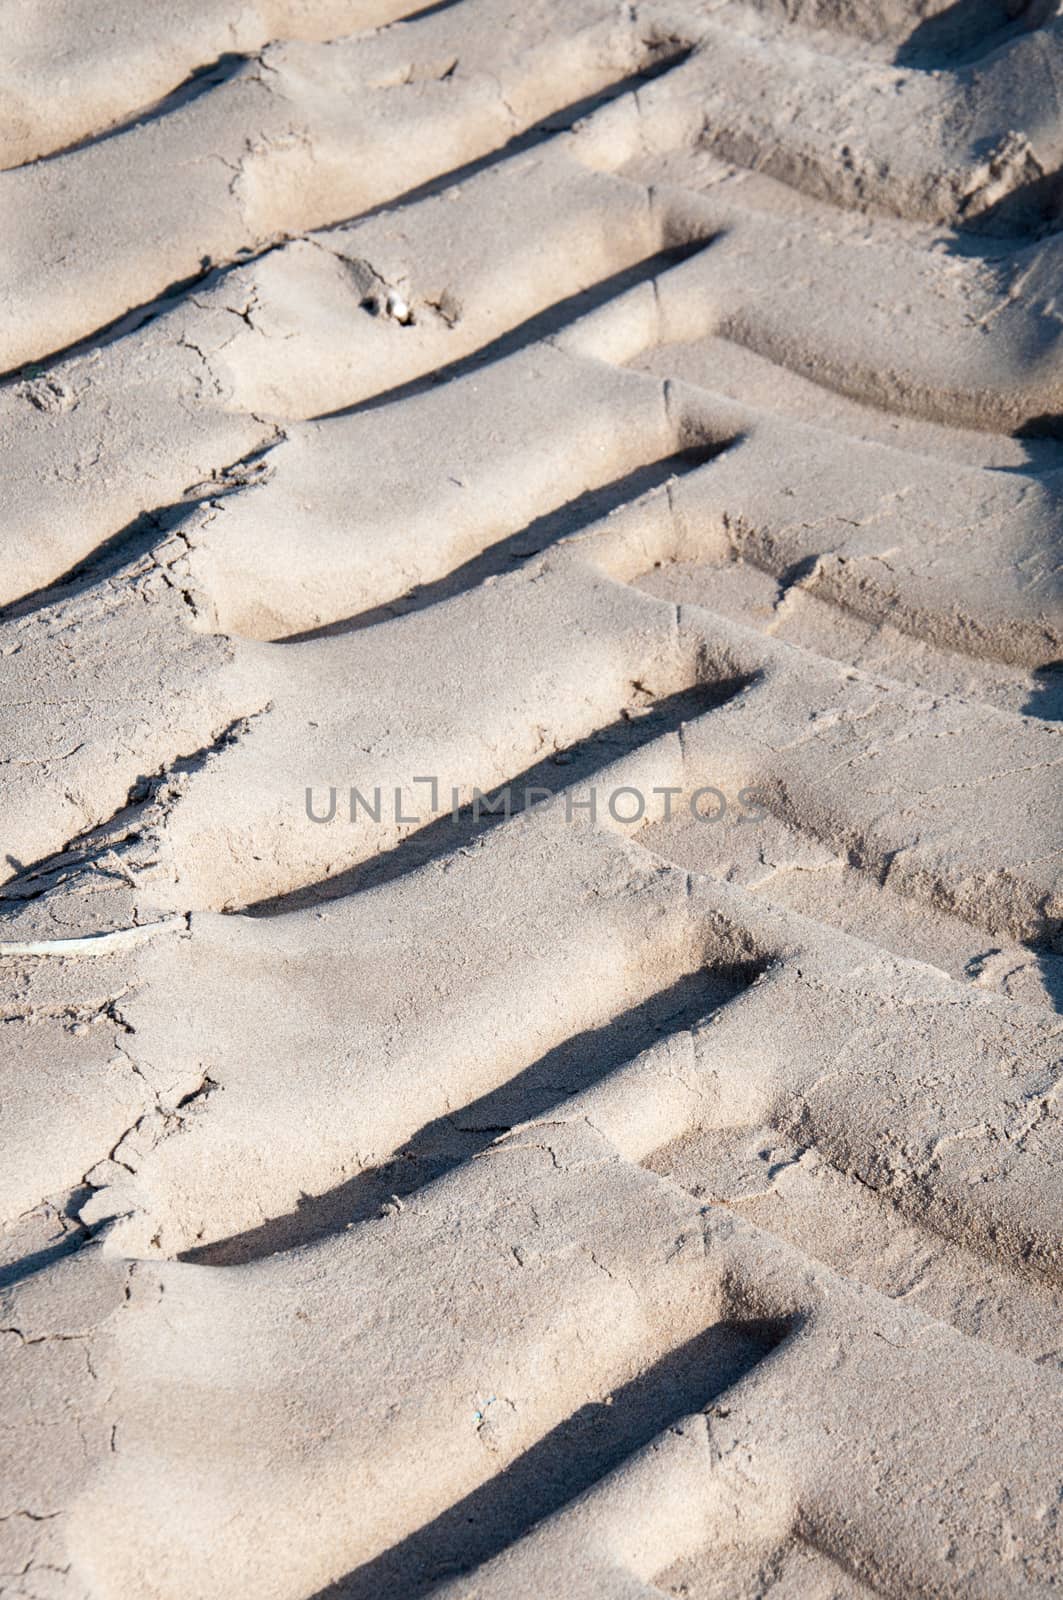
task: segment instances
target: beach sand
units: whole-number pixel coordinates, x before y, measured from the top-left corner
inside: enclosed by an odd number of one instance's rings
[[[4,1402],[0,1592],[25,1600],[548,1600],[834,1600],[1053,1595],[1063,1586],[1060,1110],[1063,412],[1063,20],[1049,4],[875,0],[447,0],[412,13],[398,0],[0,0],[0,525],[0,1119],[0,1349]]]

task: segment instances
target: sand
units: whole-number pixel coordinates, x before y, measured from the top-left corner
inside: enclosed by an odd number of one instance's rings
[[[4,1403],[0,1592],[28,1600],[541,1600],[836,1600],[1053,1595],[1063,1586],[1059,1035],[1063,982],[1061,682],[1063,22],[1050,4],[691,0],[448,0],[413,13],[398,0],[3,0],[0,129],[1,748],[0,799],[0,1341]]]

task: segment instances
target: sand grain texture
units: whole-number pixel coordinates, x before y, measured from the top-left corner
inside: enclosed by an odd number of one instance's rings
[[[3,2],[0,78],[0,527],[0,1116],[0,1358],[5,1399],[0,1593],[24,1600],[494,1600],[840,1600],[1052,1596],[1063,1586],[1060,1128],[1063,403],[1061,208],[1063,21],[1049,3],[756,0],[756,4],[338,0]]]

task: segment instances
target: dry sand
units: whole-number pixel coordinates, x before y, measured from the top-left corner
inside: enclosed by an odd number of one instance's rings
[[[0,783],[2,1595],[28,1600],[510,1600],[840,1600],[1053,1595],[1063,1588],[1063,1279],[1060,1128],[1063,407],[1063,19],[1042,0],[445,1],[403,18],[403,0],[1,0],[0,513]]]

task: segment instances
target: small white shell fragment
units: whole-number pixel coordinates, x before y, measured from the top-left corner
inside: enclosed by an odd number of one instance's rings
[[[44,941],[0,942],[0,957],[101,955],[138,946],[160,932],[187,928],[185,917],[175,917],[147,924],[77,937]]]

